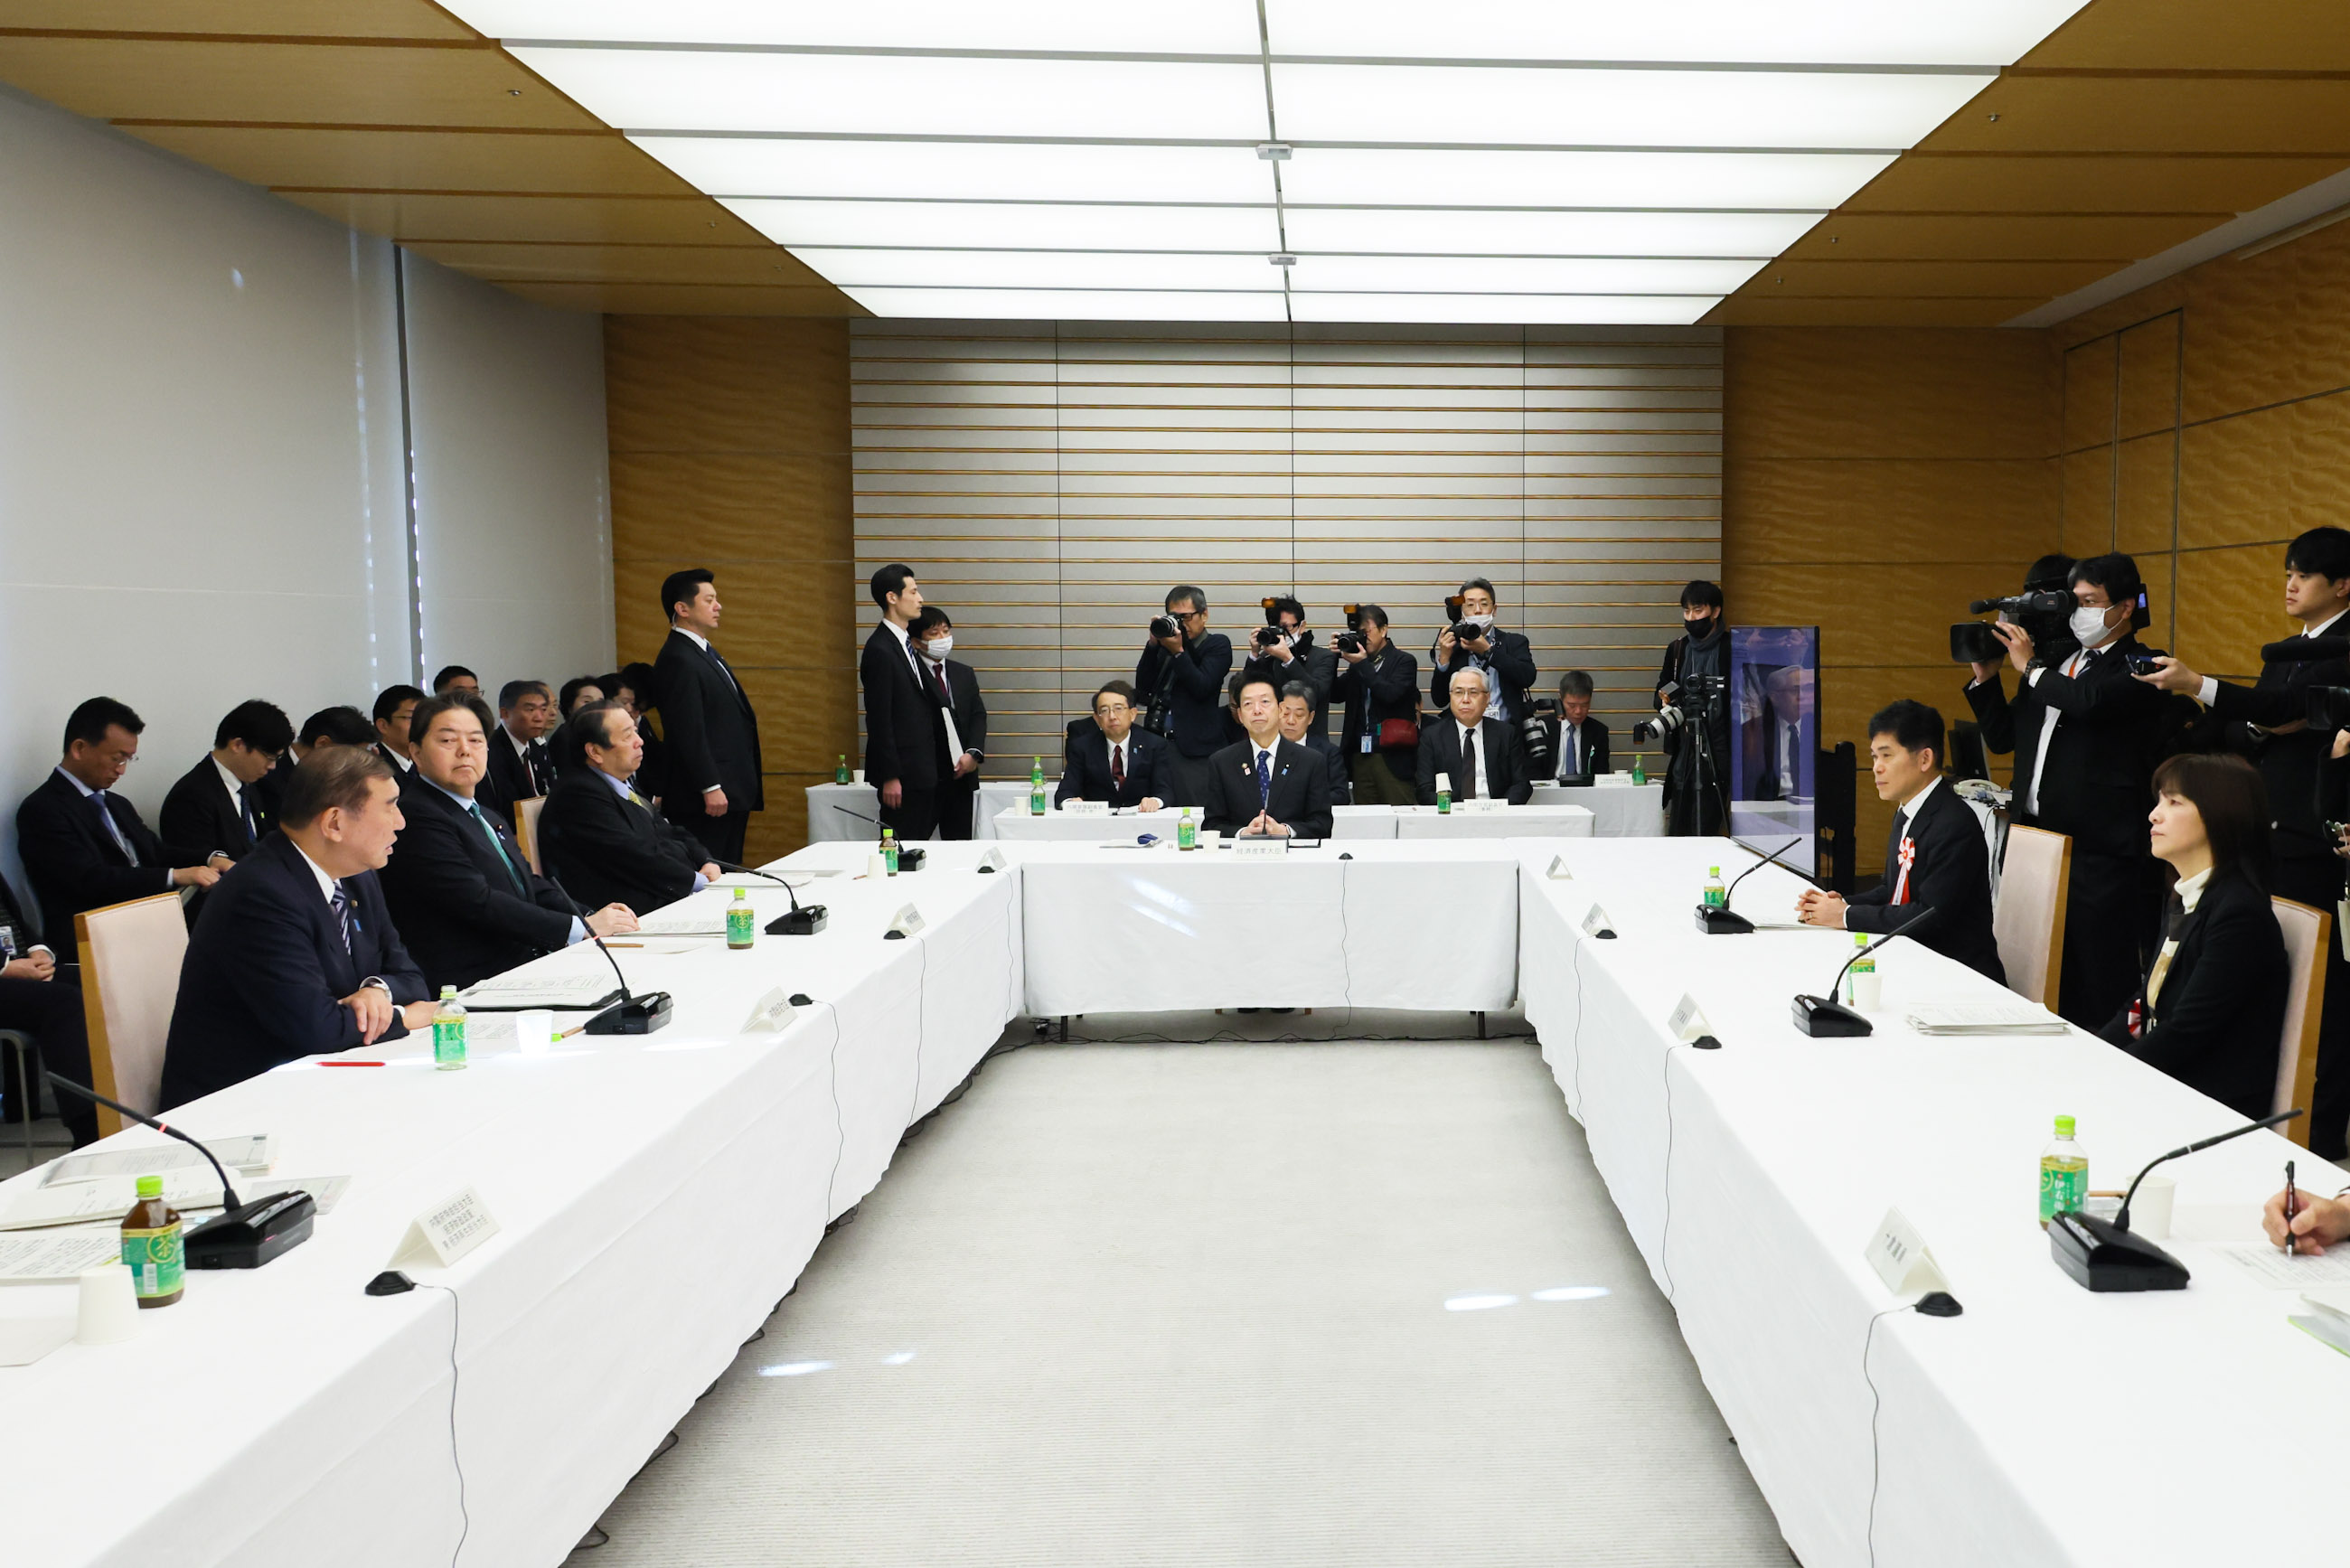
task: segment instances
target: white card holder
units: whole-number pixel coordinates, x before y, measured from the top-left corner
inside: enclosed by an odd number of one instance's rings
[[[925,929],[925,922],[917,907],[909,902],[897,913],[885,934],[886,939],[905,939],[917,935]]]
[[[1563,856],[1554,856],[1545,875],[1548,879],[1558,880],[1566,880],[1573,879],[1573,874]]]
[[[1284,857],[1288,847],[1288,838],[1271,835],[1232,837],[1228,842],[1236,859],[1274,859]]]
[[[1897,1208],[1888,1210],[1866,1251],[1867,1261],[1889,1291],[1903,1295],[1948,1290],[1948,1283],[1922,1237]]]
[[[755,1003],[743,1025],[743,1033],[762,1032],[779,1033],[787,1029],[797,1014],[789,999],[785,988],[779,986],[770,990]]]
[[[1694,994],[1685,993],[1668,1021],[1668,1028],[1681,1042],[1694,1042],[1713,1033]]]
[[[1595,902],[1591,907],[1581,926],[1582,934],[1588,937],[1611,937],[1615,934],[1611,923],[1603,908]]]
[[[1064,815],[1078,817],[1104,817],[1112,814],[1109,802],[1096,800],[1072,800],[1066,803],[1059,808]]]
[[[1501,812],[1507,808],[1507,801],[1499,798],[1482,796],[1467,800],[1456,799],[1453,803],[1453,812],[1460,815],[1482,815]]]
[[[476,1189],[470,1186],[424,1210],[408,1227],[389,1267],[450,1266],[499,1231],[499,1226]]]

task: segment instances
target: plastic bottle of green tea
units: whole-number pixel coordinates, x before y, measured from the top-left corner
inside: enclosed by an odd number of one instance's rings
[[[2074,1139],[2075,1125],[2074,1116],[2060,1116],[2054,1118],[2054,1137],[2043,1152],[2040,1163],[2040,1222],[2043,1230],[2056,1214],[2083,1208],[2086,1200],[2088,1161]]]

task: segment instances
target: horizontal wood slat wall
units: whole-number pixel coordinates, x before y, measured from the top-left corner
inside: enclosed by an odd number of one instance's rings
[[[1711,328],[1340,328],[859,321],[851,325],[858,574],[903,559],[956,624],[956,655],[976,669],[990,709],[990,776],[1024,776],[1034,754],[1055,767],[1064,727],[1104,680],[1131,677],[1148,622],[1175,582],[1198,583],[1210,596],[1211,627],[1243,643],[1267,594],[1296,593],[1325,647],[1350,601],[1382,604],[1402,645],[1422,658],[1461,578],[1484,575],[1497,585],[1502,624],[1529,635],[1546,690],[1571,666],[1594,673],[1601,715],[1619,729],[1641,713],[1684,581],[1720,570],[1721,337]],[[859,640],[876,614],[860,584],[852,601]]]

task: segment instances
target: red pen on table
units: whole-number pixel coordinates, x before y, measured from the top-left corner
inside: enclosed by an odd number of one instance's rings
[[[2297,1211],[2297,1198],[2294,1182],[2294,1161],[2289,1160],[2285,1163],[2284,1215],[2287,1236],[2284,1249],[2289,1256],[2297,1255],[2296,1240],[2291,1229],[2292,1220]]]
[[[377,1060],[323,1060],[317,1064],[323,1067],[380,1067],[385,1065],[384,1062]]]

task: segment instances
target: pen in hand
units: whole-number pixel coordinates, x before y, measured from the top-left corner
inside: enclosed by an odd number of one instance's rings
[[[2285,1180],[2283,1211],[2286,1230],[2285,1251],[2288,1256],[2297,1255],[2296,1240],[2291,1228],[2293,1219],[2297,1211],[2297,1197],[2294,1181],[2294,1162],[2289,1159],[2285,1164]]]

